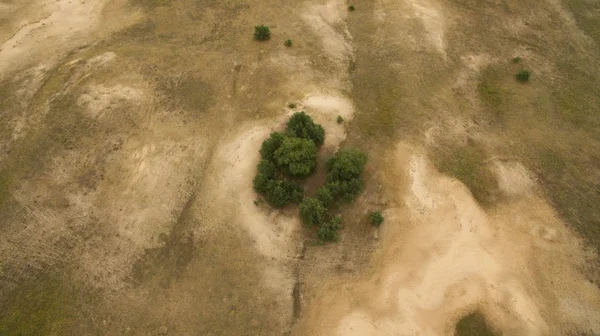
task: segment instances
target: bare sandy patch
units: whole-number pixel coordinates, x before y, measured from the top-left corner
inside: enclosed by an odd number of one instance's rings
[[[328,287],[328,292],[310,306],[314,311],[307,313],[312,319],[325,316],[307,327],[309,335],[445,335],[452,332],[456,320],[473,309],[482,309],[493,324],[507,334],[544,335],[551,333],[565,334],[582,324],[597,333],[600,327],[600,318],[590,313],[600,309],[600,292],[578,271],[587,258],[578,239],[557,217],[549,206],[541,199],[534,197],[504,203],[488,213],[481,209],[464,185],[434,171],[423,155],[412,149],[401,146],[398,152],[399,169],[406,170],[410,180],[408,190],[399,190],[399,197],[405,201],[406,209],[398,208],[388,215],[380,236],[383,240],[373,262],[377,267],[366,280],[348,280]]]
[[[24,5],[27,13],[13,29],[9,37],[0,46],[0,74],[3,75],[8,72],[17,70],[24,66],[37,61],[52,65],[61,56],[78,47],[84,46],[98,36],[93,36],[105,22],[101,20],[106,0],[98,1],[78,1],[62,0],[56,1],[40,0]],[[117,29],[138,18],[139,14],[129,13],[129,17],[112,26],[109,30]]]
[[[445,31],[444,24],[444,18],[439,8],[435,4],[434,2],[426,0],[410,0],[410,3],[416,15],[422,22],[426,32],[429,41],[441,54],[446,55],[445,46],[445,40],[444,35]]]
[[[87,88],[87,92],[81,95],[77,100],[77,104],[83,108],[91,118],[97,119],[103,117],[105,113],[109,113],[116,106],[122,105],[124,103],[140,103],[145,96],[143,91],[133,87],[120,84],[109,86],[101,84],[99,85],[92,85]]]

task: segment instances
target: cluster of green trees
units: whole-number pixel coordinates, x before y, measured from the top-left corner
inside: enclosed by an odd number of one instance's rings
[[[270,204],[276,207],[282,207],[291,203],[299,203],[303,197],[303,189],[294,179],[302,179],[311,175],[316,168],[317,154],[317,147],[323,143],[325,133],[323,128],[314,122],[311,117],[303,112],[297,112],[290,118],[286,131],[271,133],[270,137],[264,141],[260,149],[261,159],[257,167],[257,174],[253,182],[255,190],[263,195]]]
[[[305,224],[319,226],[317,234],[321,240],[328,241],[339,239],[338,232],[341,227],[341,217],[329,217],[329,209],[337,202],[352,202],[362,189],[362,181],[361,176],[368,159],[366,154],[354,148],[349,149],[341,150],[328,160],[326,164],[327,177],[325,185],[319,188],[315,197],[305,197],[300,205],[300,217]]]
[[[255,190],[264,196],[271,205],[277,207],[282,207],[291,203],[300,203],[300,217],[305,224],[319,226],[317,234],[322,241],[331,241],[339,239],[338,232],[341,228],[341,218],[337,216],[331,216],[328,211],[337,202],[352,202],[360,192],[362,188],[362,181],[361,176],[367,161],[367,155],[356,149],[351,148],[339,151],[326,162],[327,179],[325,185],[319,188],[314,197],[304,197],[304,189],[296,182],[313,174],[316,168],[317,156],[317,150],[324,143],[325,131],[321,126],[315,123],[312,118],[303,112],[297,112],[289,119],[285,132],[273,132],[263,143],[260,150],[261,159],[257,167],[257,174],[253,182]]]

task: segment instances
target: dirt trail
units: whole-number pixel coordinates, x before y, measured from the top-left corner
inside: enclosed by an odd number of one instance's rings
[[[397,154],[396,164],[409,178],[407,190],[398,189],[398,200],[407,206],[388,210],[385,214],[387,219],[380,236],[383,240],[379,251],[373,261],[374,268],[364,280],[339,283],[311,305],[312,311],[307,318],[306,335],[446,335],[451,333],[458,318],[475,309],[484,310],[491,322],[506,334],[536,335],[565,334],[578,326],[585,326],[593,333],[600,333],[600,291],[578,271],[587,259],[579,240],[556,216],[552,209],[534,193],[522,188],[520,196],[487,212],[481,209],[464,185],[433,170],[421,151],[400,144]],[[524,176],[517,171],[517,184]],[[517,194],[511,188],[510,195]]]

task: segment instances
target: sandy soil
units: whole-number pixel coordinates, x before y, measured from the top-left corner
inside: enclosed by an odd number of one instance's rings
[[[482,18],[463,1],[452,4],[434,0],[382,0],[357,4],[354,12],[348,11],[346,1],[267,2],[225,1],[0,1],[0,115],[5,121],[0,130],[0,308],[24,321],[43,319],[39,324],[15,322],[0,312],[0,334],[6,326],[27,334],[32,326],[38,334],[161,335],[453,335],[456,322],[470,312],[481,311],[493,326],[507,335],[566,335],[577,330],[600,335],[600,291],[585,272],[596,256],[550,204],[539,172],[518,156],[501,153],[513,140],[492,133],[480,92],[480,81],[487,68],[517,55],[530,59],[538,74],[554,82],[558,62],[523,44],[507,51],[479,46],[483,37],[460,29]],[[345,220],[340,243],[319,245],[312,231],[301,226],[294,206],[278,211],[261,202],[252,187],[261,142],[273,131],[283,130],[286,118],[303,109],[327,130],[322,155],[352,144],[370,152],[363,193],[353,204],[337,209]],[[489,171],[501,195],[489,206],[480,205],[464,183],[438,172],[431,161],[440,146],[466,146],[476,142],[488,156],[477,165]],[[578,29],[574,18],[555,1],[540,6],[549,12],[537,18],[517,17],[509,12],[518,2],[508,1],[504,7],[489,6],[489,11],[507,13],[502,27],[517,39],[541,33],[531,30],[551,19],[569,29],[564,33],[581,53],[590,52],[590,39]],[[259,21],[272,26],[271,42],[251,41],[252,27]],[[382,209],[386,221],[379,230],[366,225],[367,212]],[[507,118],[529,116],[517,94]],[[59,279],[66,294],[55,294],[46,279]],[[34,298],[25,285],[53,294],[48,297]],[[544,85],[535,83],[521,91],[531,92]],[[292,48],[282,46],[286,38],[294,39]],[[538,94],[533,103],[550,98]],[[69,296],[67,304],[55,298]]]

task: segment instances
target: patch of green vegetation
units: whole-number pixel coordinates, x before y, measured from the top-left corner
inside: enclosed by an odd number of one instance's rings
[[[478,311],[476,311],[460,319],[456,325],[456,329],[455,336],[501,336],[502,334],[494,331],[487,321],[482,313]]]
[[[520,59],[522,58],[518,56],[512,59],[512,63],[520,63],[522,59]]]
[[[378,227],[384,222],[384,218],[381,212],[379,211],[375,211],[377,212],[373,212],[369,213],[369,221],[373,226]]]
[[[492,68],[488,68],[483,73],[482,79],[478,85],[478,90],[479,96],[483,103],[486,109],[490,111],[496,121],[501,121],[504,117],[505,111],[507,106],[506,105],[509,99],[508,94],[508,89],[504,87],[500,79],[500,75],[497,69]]]
[[[293,109],[297,106],[296,105],[295,103],[289,103],[288,106],[288,108]]]
[[[367,155],[356,149],[352,148],[340,150],[326,162],[327,179],[326,184],[317,190],[315,197],[303,197],[304,189],[294,181],[288,180],[288,178],[304,179],[314,173],[317,160],[317,146],[324,142],[325,132],[321,125],[315,124],[311,117],[303,112],[297,112],[289,120],[285,132],[273,132],[261,145],[260,153],[262,158],[257,167],[257,174],[253,180],[254,189],[265,197],[270,204],[276,207],[282,207],[290,203],[299,203],[300,217],[304,224],[312,226],[319,226],[317,235],[321,241],[334,241],[338,239],[338,231],[341,227],[341,218],[335,217],[330,217],[329,208],[337,201],[352,202],[362,189],[362,181],[361,176],[367,161]]]
[[[292,41],[289,39],[285,41],[284,44],[286,47],[291,47],[292,45]]]
[[[255,31],[253,36],[255,40],[260,41],[270,40],[270,35],[271,33],[269,27],[265,25],[258,25],[256,26],[255,27]]]
[[[319,225],[323,223],[326,219],[327,213],[327,209],[319,199],[310,197],[305,197],[300,205],[300,217],[305,225]]]
[[[339,241],[339,231],[342,227],[342,221],[341,217],[337,216],[332,218],[328,221],[322,224],[317,231],[317,235],[320,240],[324,242],[331,241]]]
[[[349,7],[348,5],[348,10],[350,11],[354,11],[356,9],[354,5],[350,5]]]
[[[523,71],[519,71],[516,75],[516,79],[521,82],[528,82],[530,78],[531,74],[531,72],[526,70],[521,70]]]
[[[449,148],[437,149],[434,161],[436,168],[443,173],[456,178],[468,187],[477,201],[483,205],[488,205],[497,198],[498,193],[497,182],[495,177],[492,172],[488,169],[485,163],[487,156],[484,150],[474,144],[469,144],[458,148]]]
[[[40,277],[34,281],[30,281],[17,287],[5,301],[3,297],[2,309],[0,309],[0,336],[31,335],[68,335],[73,325],[77,306],[74,293],[74,288],[61,281],[55,274],[45,277]]]
[[[338,116],[336,121],[337,121],[338,124],[340,124],[345,120],[341,117],[343,116]]]

